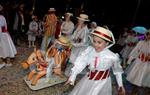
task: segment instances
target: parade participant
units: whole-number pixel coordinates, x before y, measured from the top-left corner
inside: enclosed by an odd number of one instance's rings
[[[72,92],[68,95],[112,95],[112,88],[111,77],[109,76],[110,70],[111,67],[113,71],[113,72],[116,77],[118,85],[118,87],[119,95],[125,95],[125,92],[122,81],[122,75],[123,71],[121,66],[120,63],[120,59],[118,54],[116,54],[109,50],[110,47],[115,44],[115,40],[113,35],[111,31],[102,27],[100,27],[98,26],[92,33],[91,31],[92,41],[92,46],[90,46],[84,51],[79,55],[74,63],[74,67],[71,70],[71,75],[65,85],[68,84],[74,85],[75,83],[76,76],[86,67],[88,66],[90,71],[89,71],[87,76],[86,74],[74,88]]]
[[[61,26],[60,35],[63,35],[69,37],[71,36],[74,28],[74,24],[71,20],[71,18],[73,15],[74,14],[68,12],[66,13],[65,14],[65,18],[64,16],[65,20],[65,22],[64,20]]]
[[[56,12],[55,8],[51,8],[48,10],[48,14],[45,16],[44,29],[45,30],[44,35],[41,46],[41,50],[45,52],[46,51],[47,51],[48,46],[50,42],[51,41],[56,38],[54,38],[55,36],[55,34],[57,22],[58,20],[55,14],[55,10]]]
[[[42,42],[42,39],[44,35],[44,29],[43,25],[44,25],[43,19],[39,19],[38,22],[38,29],[37,40],[38,46],[40,46]]]
[[[123,68],[126,68],[128,58],[129,54],[135,46],[137,44],[138,40],[138,39],[135,32],[130,30],[129,32],[128,30],[128,34],[126,39],[125,40],[125,44],[124,48],[120,51],[120,53],[123,59]]]
[[[26,29],[25,20],[26,22],[25,18],[24,5],[25,4],[22,4],[18,6],[16,11],[15,14],[14,20],[13,23],[13,36],[12,34],[15,45],[20,45],[22,40],[23,42],[26,36],[25,35]]]
[[[46,77],[46,82],[47,82],[49,81],[52,74],[58,75],[58,76],[62,77],[64,73],[66,66],[66,61],[69,55],[70,49],[71,47],[69,39],[63,36],[60,36],[59,38],[55,40],[54,44],[48,49],[46,56],[46,60],[48,63],[48,65]]]
[[[90,25],[89,32],[95,31],[93,30],[97,27],[97,23],[95,22],[91,22]]]
[[[0,68],[4,67],[5,66],[11,66],[13,62],[10,61],[14,61],[12,59],[14,58],[17,53],[16,49],[10,35],[9,34],[9,33],[7,29],[7,23],[5,18],[2,14],[3,7],[0,5],[0,58],[2,58],[2,64],[0,64]]]
[[[126,27],[124,27],[123,30],[119,31],[121,32],[118,39],[117,40],[116,45],[118,49],[119,54],[121,50],[122,50],[126,43],[125,42],[127,38],[129,29]]]
[[[73,46],[72,45],[71,53],[69,59],[69,63],[72,63],[68,65],[70,66],[67,66],[67,71],[65,71],[67,76],[69,76],[70,72],[71,69],[74,64],[74,62],[76,59],[80,54],[80,53],[88,47],[89,43],[88,34],[89,36],[89,30],[87,26],[89,22],[88,15],[86,14],[80,14],[78,18],[77,16],[77,23],[75,28],[71,37],[69,38]],[[86,68],[81,74],[85,74],[87,72]]]
[[[131,52],[129,56],[129,58],[127,62],[129,65],[128,69],[126,69],[127,76],[126,79],[131,83],[134,85],[138,86],[139,87],[150,87],[150,73],[149,75],[150,69],[150,30],[148,30],[148,31],[145,35],[145,40],[141,41],[138,42],[136,46]],[[138,90],[137,88],[135,92],[139,91]]]
[[[32,16],[32,20],[29,24],[29,29],[27,33],[28,37],[28,45],[29,49],[31,46],[34,47],[35,47],[35,43],[37,32],[38,34],[38,29],[37,16],[33,15]]]
[[[89,15],[84,14],[80,14],[80,17],[77,17],[78,20],[76,28],[74,31],[74,32],[70,38],[71,42],[73,46],[71,50],[71,53],[69,61],[72,63],[74,63],[74,61],[75,61],[77,57],[80,53],[82,51],[86,48],[87,48],[88,44],[88,38],[89,30],[87,26],[87,22],[89,21],[88,16]]]

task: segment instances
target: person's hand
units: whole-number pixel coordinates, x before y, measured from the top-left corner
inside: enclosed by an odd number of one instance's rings
[[[124,87],[119,87],[118,90],[118,95],[126,95],[125,92],[125,91]]]
[[[132,60],[130,59],[128,59],[127,64],[127,65],[131,64]]]
[[[73,85],[72,82],[73,81],[67,80],[64,85],[64,86],[69,85],[67,84]]]

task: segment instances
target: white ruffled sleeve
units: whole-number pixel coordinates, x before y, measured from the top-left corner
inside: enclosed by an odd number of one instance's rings
[[[122,87],[123,85],[122,76],[123,70],[121,65],[121,61],[119,55],[117,53],[116,56],[114,58],[113,65],[112,69],[114,74],[116,77],[117,82],[119,87]]]
[[[2,32],[1,27],[0,30],[0,41],[1,43]]]
[[[71,70],[71,77],[70,75],[69,79],[72,83],[70,84],[73,85],[77,75],[88,65],[88,61],[89,57],[90,54],[92,49],[90,48],[92,47],[88,47],[86,50],[81,53],[82,54],[78,56],[74,64],[74,66]]]

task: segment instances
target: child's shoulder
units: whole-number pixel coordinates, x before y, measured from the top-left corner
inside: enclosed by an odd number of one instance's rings
[[[108,56],[115,57],[119,57],[119,54],[117,53],[115,53],[108,49],[104,50],[104,53],[103,54]]]

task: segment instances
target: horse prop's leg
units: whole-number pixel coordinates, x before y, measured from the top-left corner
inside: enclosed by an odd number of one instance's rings
[[[33,84],[33,86],[37,84],[37,82],[40,78],[46,74],[46,70],[44,70],[39,72],[38,72],[34,79],[33,80],[31,84],[32,86]]]

